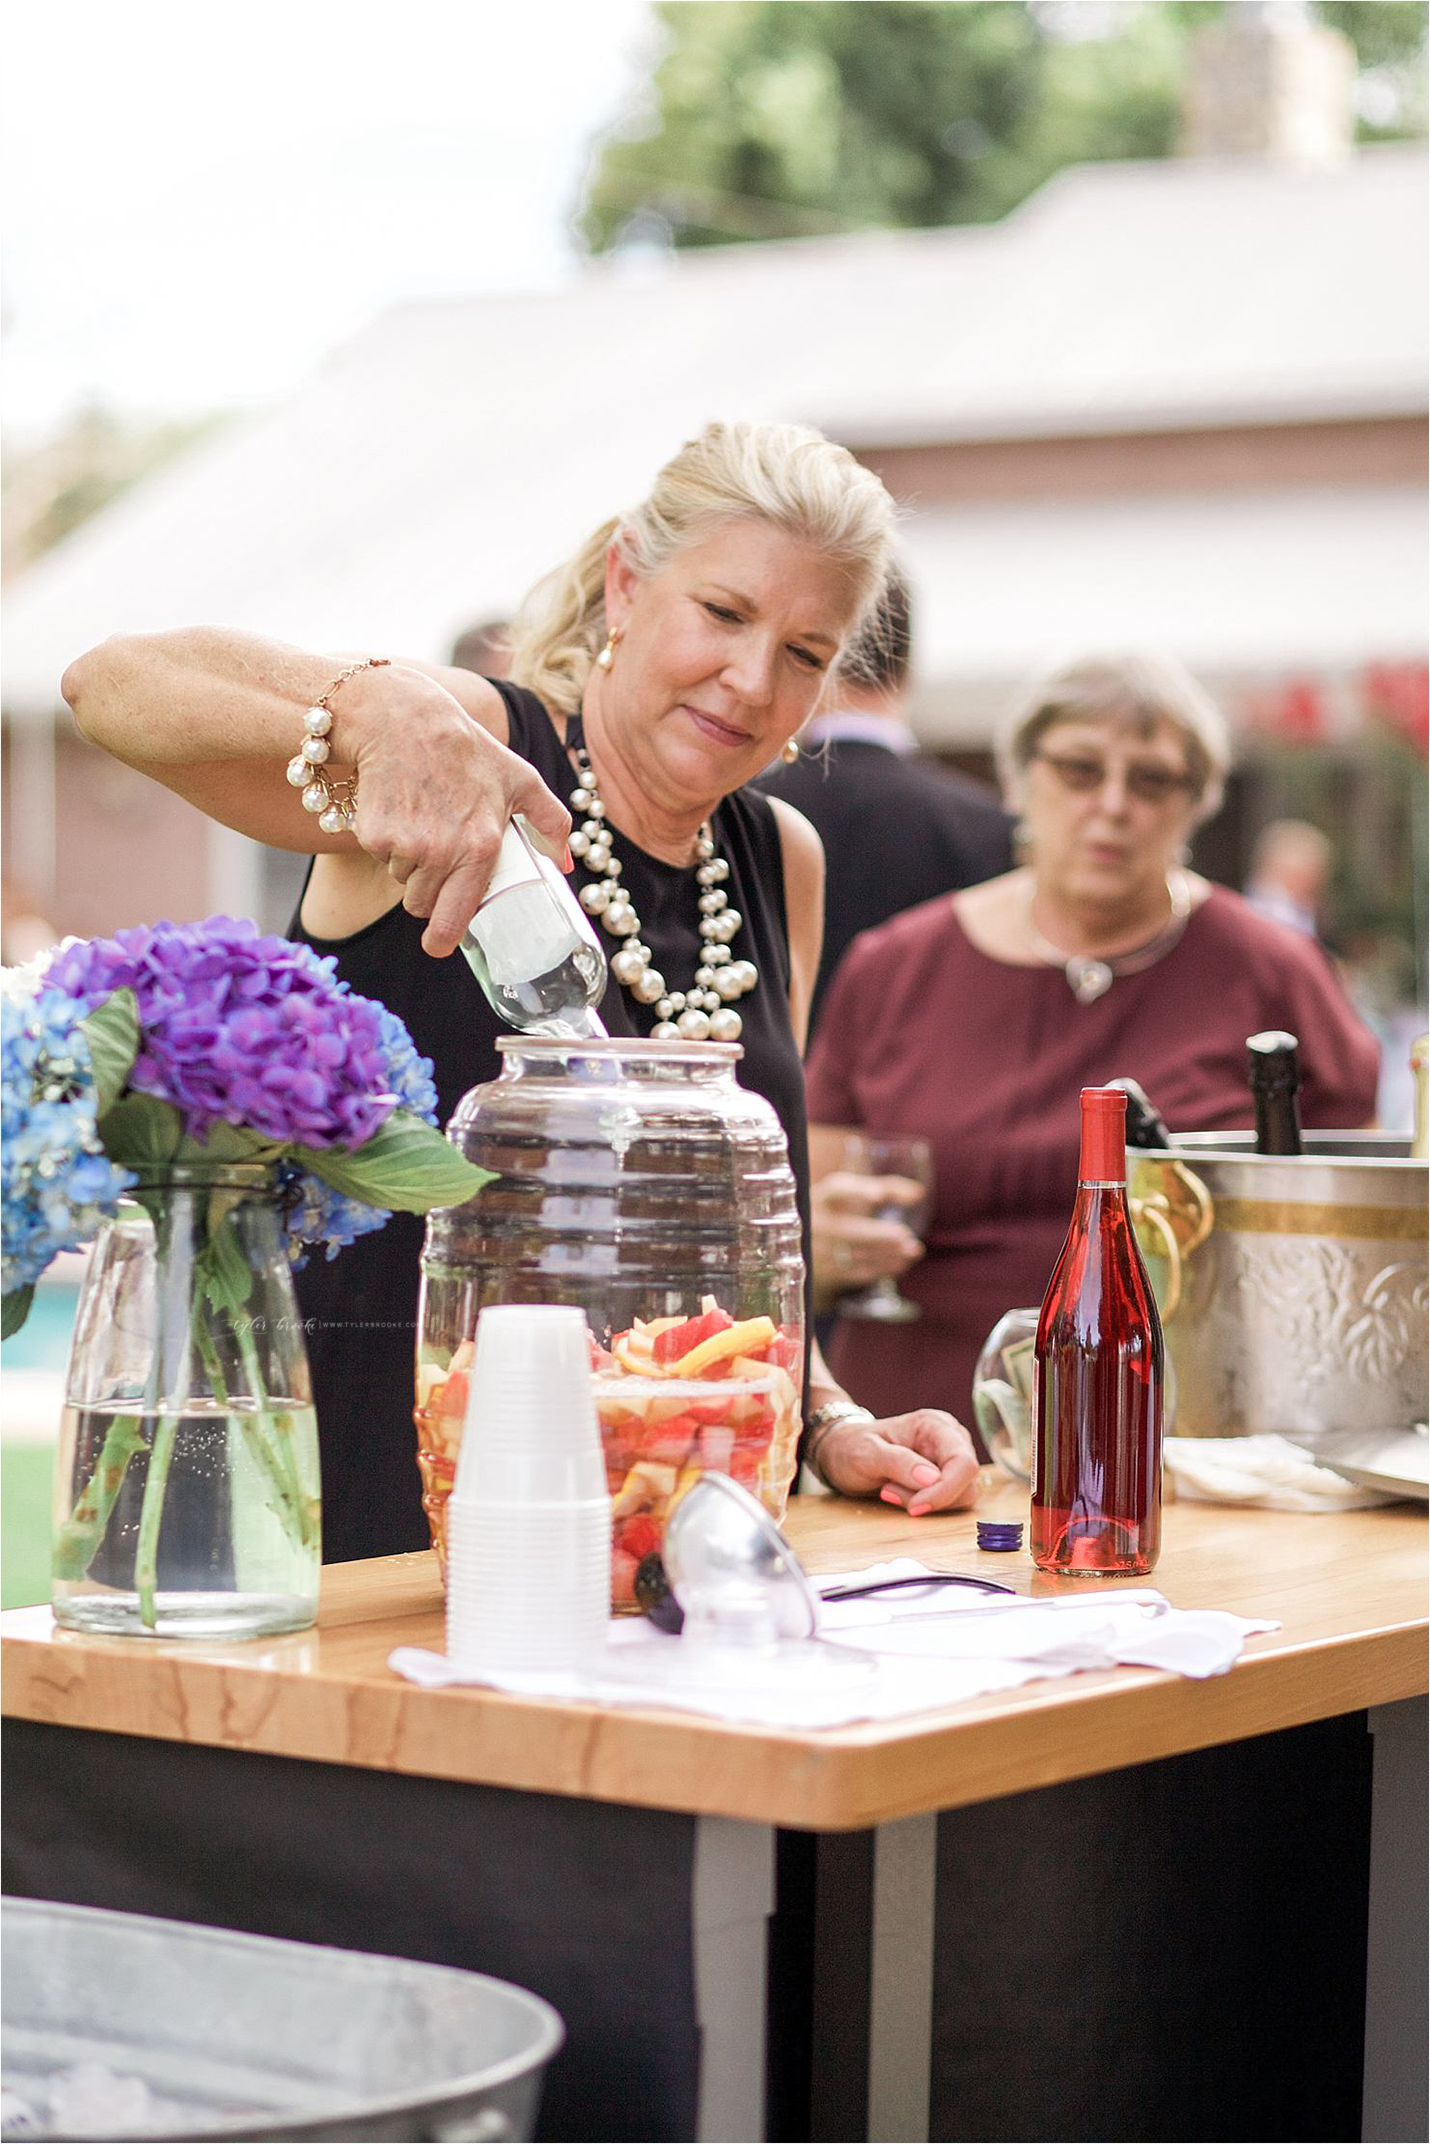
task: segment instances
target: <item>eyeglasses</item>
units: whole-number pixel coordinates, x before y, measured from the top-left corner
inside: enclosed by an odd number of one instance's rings
[[[1123,777],[1128,793],[1137,800],[1152,805],[1164,804],[1176,794],[1189,791],[1196,786],[1189,772],[1180,772],[1149,762],[1133,762],[1124,767]],[[1070,793],[1093,794],[1105,785],[1110,770],[1105,762],[1089,757],[1056,755],[1036,749],[1031,756],[1047,765]]]

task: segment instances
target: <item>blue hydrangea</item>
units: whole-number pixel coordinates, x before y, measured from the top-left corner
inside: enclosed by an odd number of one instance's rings
[[[432,1124],[436,1124],[438,1100],[431,1060],[419,1054],[403,1022],[386,1007],[378,1006],[381,1046],[389,1089],[397,1096],[398,1106]]]
[[[329,1260],[351,1242],[384,1226],[390,1217],[388,1211],[357,1201],[331,1188],[316,1177],[289,1164],[280,1164],[279,1177],[286,1200],[286,1219],[290,1258],[299,1269],[306,1263],[308,1246],[324,1244]]]
[[[3,1220],[0,1244],[0,1292],[6,1294],[35,1282],[59,1252],[76,1249],[91,1239],[134,1177],[108,1160],[96,1129],[96,1100],[86,1039],[79,1023],[87,1008],[60,989],[44,987],[38,975],[13,970],[6,978],[0,1009],[0,1080],[6,1136],[0,1161]]]

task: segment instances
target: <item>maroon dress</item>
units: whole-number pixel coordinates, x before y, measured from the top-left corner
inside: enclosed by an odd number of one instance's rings
[[[1065,1234],[1076,1184],[1080,1087],[1127,1075],[1139,1080],[1174,1131],[1245,1128],[1253,1121],[1245,1073],[1245,1037],[1265,1028],[1287,1028],[1301,1040],[1303,1122],[1310,1128],[1361,1127],[1374,1113],[1379,1046],[1352,1010],[1326,957],[1313,942],[1257,914],[1236,893],[1214,887],[1172,950],[1148,969],[1115,979],[1102,999],[1079,1006],[1060,968],[1012,965],[981,952],[969,939],[946,896],[857,938],[834,978],[807,1071],[809,1118],[815,1124],[861,1128],[875,1135],[923,1135],[933,1146],[936,1186],[924,1257],[899,1283],[924,1312],[920,1322],[897,1327],[839,1319],[828,1351],[832,1369],[852,1395],[883,1417],[923,1405],[944,1406],[970,1425],[972,1373],[983,1340],[1006,1309],[1040,1302]]]

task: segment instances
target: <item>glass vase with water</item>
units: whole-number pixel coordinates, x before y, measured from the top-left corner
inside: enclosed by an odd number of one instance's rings
[[[318,1444],[307,1362],[273,1171],[205,1163],[146,1173],[97,1242],[76,1315],[55,1479],[51,1606],[60,1625],[102,1634],[228,1640],[298,1629],[316,1620],[320,1554]]]

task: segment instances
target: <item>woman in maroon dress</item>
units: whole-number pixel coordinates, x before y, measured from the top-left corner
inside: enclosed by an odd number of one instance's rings
[[[1003,750],[1004,772],[1027,862],[1007,875],[912,910],[856,940],[836,975],[807,1072],[815,1194],[814,1271],[825,1296],[891,1272],[923,1313],[917,1324],[837,1321],[830,1364],[853,1395],[880,1415],[923,1401],[969,1416],[973,1367],[983,1339],[1007,1308],[1040,1301],[1067,1227],[1076,1172],[1080,1087],[1131,1074],[1176,1130],[1232,1129],[1251,1123],[1244,1040],[1257,1029],[1287,1028],[1301,1039],[1303,1121],[1310,1127],[1363,1126],[1373,1113],[1378,1053],[1320,948],[1181,866],[1187,837],[1217,807],[1230,751],[1220,714],[1184,670],[1163,660],[1138,657],[1081,661],[1044,682],[1017,713]],[[841,1169],[843,1142],[851,1129],[882,1137],[919,1134],[932,1143],[936,1191],[923,1246],[900,1225],[871,1217],[879,1184]]]

